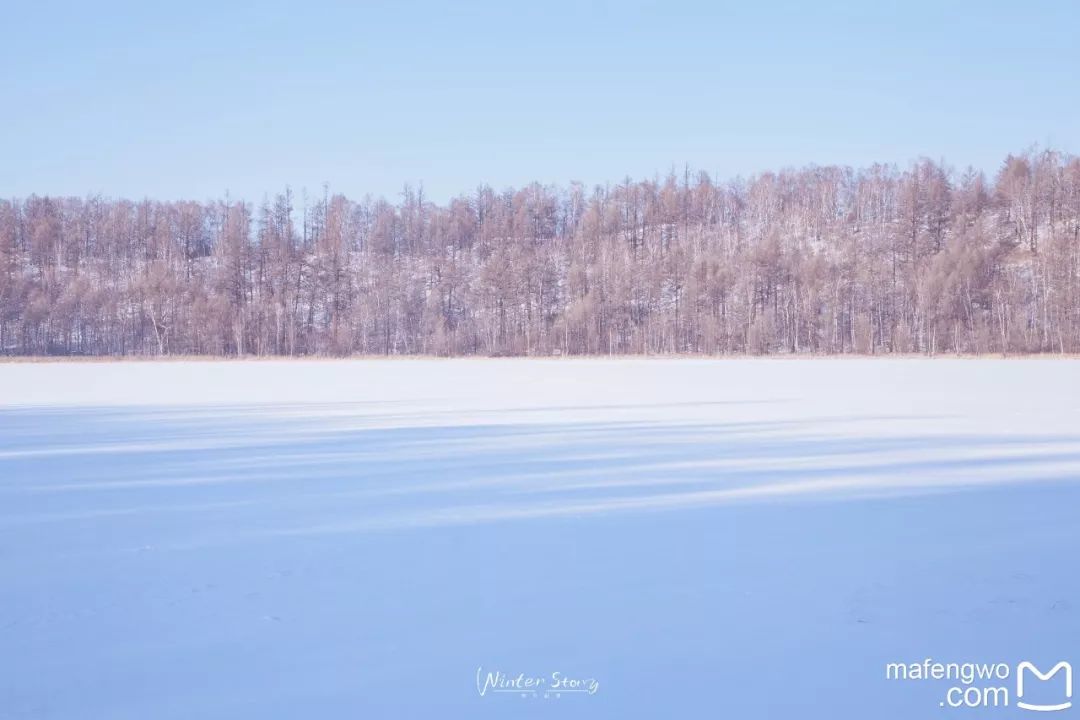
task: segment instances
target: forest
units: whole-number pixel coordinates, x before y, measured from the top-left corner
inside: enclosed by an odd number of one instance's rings
[[[1003,354],[1080,352],[1080,158],[1053,150],[1033,148],[1006,158],[993,176],[924,159],[903,168],[880,164],[862,169],[818,165],[722,181],[688,169],[648,180],[588,188],[579,183],[497,191],[486,185],[442,204],[430,201],[420,187],[406,187],[395,201],[369,197],[354,201],[324,188],[313,196],[288,189],[257,204],[227,197],[204,202],[37,196],[0,201],[0,355],[204,355],[217,356],[727,354]]]

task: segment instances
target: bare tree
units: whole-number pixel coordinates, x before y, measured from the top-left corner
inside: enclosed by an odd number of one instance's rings
[[[499,193],[486,186],[441,206],[428,201],[422,188],[405,187],[398,205],[369,197],[356,202],[323,188],[322,197],[297,203],[289,189],[253,207],[229,198],[209,203],[34,197],[0,202],[0,352],[7,354],[340,354],[875,353],[1003,353],[1080,351],[1080,159],[1053,151],[1028,151],[1007,157],[992,182],[972,169],[958,174],[942,163],[923,159],[904,169],[879,164],[869,168],[811,167],[719,183],[687,169],[664,178],[588,189],[576,183],[563,190],[538,184]]]

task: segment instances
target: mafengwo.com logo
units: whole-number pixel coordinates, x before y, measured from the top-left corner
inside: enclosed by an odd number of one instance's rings
[[[1016,663],[971,663],[939,662],[927,657],[923,662],[907,663],[886,663],[886,680],[928,682],[940,685],[942,690],[939,706],[945,708],[1006,708],[1012,706],[1023,710],[1046,713],[1067,710],[1072,707],[1073,673],[1071,664],[1065,661],[1039,666],[1027,660]]]

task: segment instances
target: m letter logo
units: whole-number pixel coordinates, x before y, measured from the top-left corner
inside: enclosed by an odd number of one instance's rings
[[[1018,664],[1017,669],[1017,707],[1029,710],[1045,712],[1063,710],[1071,708],[1072,686],[1072,669],[1070,663],[1062,661],[1057,664],[1047,673],[1043,673],[1030,662],[1025,661]],[[1064,670],[1065,680],[1065,702],[1051,705],[1043,704],[1031,704],[1023,701],[1025,690],[1025,674],[1027,670],[1039,680],[1047,681],[1062,670]]]

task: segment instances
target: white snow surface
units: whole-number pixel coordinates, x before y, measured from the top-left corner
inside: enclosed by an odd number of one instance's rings
[[[1080,547],[1080,363],[1069,359],[404,360],[0,363],[0,718],[157,718],[666,717],[917,718],[965,712],[940,708],[948,683],[885,680],[887,662],[1071,662],[1080,670],[1076,548]],[[478,693],[477,670],[547,678],[539,693]],[[598,681],[596,693],[553,693],[551,673]]]

